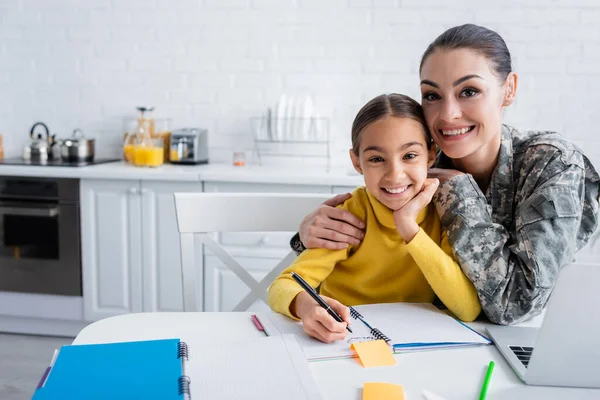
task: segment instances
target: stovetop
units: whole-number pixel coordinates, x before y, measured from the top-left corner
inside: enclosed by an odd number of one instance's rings
[[[68,162],[61,159],[52,159],[42,160],[36,159],[26,160],[22,158],[10,158],[8,159],[0,159],[0,165],[8,165],[31,166],[42,166],[65,167],[80,167],[100,164],[118,161],[121,159],[111,158],[96,158],[91,161],[73,162]]]

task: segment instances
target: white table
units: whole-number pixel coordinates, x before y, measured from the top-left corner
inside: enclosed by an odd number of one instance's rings
[[[355,359],[310,362],[310,368],[325,400],[343,399],[348,400],[361,400],[363,382],[389,382],[403,385],[407,400],[423,399],[422,390],[426,389],[447,399],[478,399],[480,389],[489,361],[493,360],[496,364],[488,391],[488,399],[570,399],[600,399],[600,390],[540,387],[527,386],[522,383],[495,347],[490,345],[461,349],[448,349],[409,354],[396,354],[397,365],[392,367],[363,368]],[[180,338],[183,342],[188,338],[201,336],[207,341],[230,341],[264,337],[263,333],[257,330],[251,321],[250,313],[149,313],[129,314],[105,319],[94,323],[83,329],[72,344],[91,344],[169,338]],[[481,332],[484,324],[475,322],[473,327]],[[529,325],[540,324],[538,319]]]

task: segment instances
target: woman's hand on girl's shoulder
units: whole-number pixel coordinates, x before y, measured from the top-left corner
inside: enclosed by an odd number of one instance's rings
[[[428,178],[437,178],[441,184],[442,183],[447,181],[455,176],[464,175],[464,173],[460,171],[452,169],[434,168],[430,168],[428,171]]]
[[[364,237],[364,222],[348,211],[335,207],[342,204],[351,197],[350,193],[338,195],[326,201],[322,204],[314,211],[305,217],[301,223],[299,231],[300,240],[306,248],[322,248],[334,250],[346,249],[349,245],[358,245]]]

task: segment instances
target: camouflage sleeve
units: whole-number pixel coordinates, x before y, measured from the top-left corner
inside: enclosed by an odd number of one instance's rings
[[[299,232],[298,232],[291,238],[290,242],[290,246],[294,252],[298,255],[300,255],[306,248],[303,244],[300,239]]]
[[[442,184],[433,198],[457,260],[463,271],[476,287],[483,311],[493,323],[510,324],[527,320],[540,313],[548,299],[557,277],[560,267],[572,261],[576,250],[576,238],[582,215],[584,191],[584,172],[579,166],[562,164],[560,171],[553,169],[553,175],[547,177],[539,175],[530,177],[537,185],[519,204],[515,204],[515,228],[509,232],[504,226],[493,222],[490,206],[471,175],[457,176]]]

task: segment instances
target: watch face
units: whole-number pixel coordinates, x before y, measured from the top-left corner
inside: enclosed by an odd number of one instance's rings
[[[290,242],[290,245],[292,249],[293,250],[298,254],[302,253],[306,249],[299,237],[299,233],[296,233],[292,238]]]

